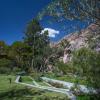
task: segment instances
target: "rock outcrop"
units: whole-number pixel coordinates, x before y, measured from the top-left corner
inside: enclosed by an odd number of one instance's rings
[[[87,28],[82,30],[79,32],[72,33],[66,36],[58,42],[57,43],[53,43],[52,46],[53,47],[60,47],[62,42],[66,40],[66,41],[70,42],[68,43],[70,44],[65,47],[64,48],[64,54],[63,59],[62,59],[64,63],[66,63],[70,61],[72,56],[71,57],[71,52],[75,50],[79,49],[83,47],[90,48],[98,52],[100,52],[100,26],[95,24],[91,24],[91,25],[87,27]]]

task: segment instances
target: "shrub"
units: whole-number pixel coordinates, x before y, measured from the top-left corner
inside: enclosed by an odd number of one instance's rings
[[[13,68],[12,69],[12,64],[11,60],[9,60],[5,58],[1,59],[0,60],[0,72],[1,74],[5,73],[9,74],[7,73],[10,73]]]
[[[51,82],[48,83],[57,88],[63,88],[64,87],[63,84],[58,83],[56,82],[57,83]]]

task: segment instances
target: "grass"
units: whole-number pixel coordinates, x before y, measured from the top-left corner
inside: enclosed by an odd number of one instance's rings
[[[18,98],[21,96],[22,96],[24,90],[25,91],[27,92],[26,89],[27,91],[26,87],[21,85],[17,84],[14,82],[16,78],[16,76],[8,75],[0,75],[0,99],[5,100],[13,100],[13,98]],[[11,78],[12,82],[10,84],[9,78]],[[15,99],[15,100],[16,100],[17,99]]]
[[[66,95],[58,93],[52,92],[46,92],[41,95],[39,96],[38,97],[36,100],[69,100]],[[43,99],[40,99],[41,98]]]
[[[16,76],[12,75],[0,75],[0,100],[67,100],[67,99],[66,95],[60,93],[52,92],[46,90],[42,90],[34,88],[31,88],[23,85],[17,84],[14,82],[16,78]],[[27,77],[29,76],[24,76],[23,79],[24,82],[28,82],[32,81]],[[10,85],[9,78],[13,79],[12,80],[11,84]]]
[[[80,78],[68,75],[57,76],[57,75],[53,73],[48,73],[50,74],[46,74],[43,76],[50,78],[63,81],[75,83],[77,82],[82,85],[88,85],[86,80],[84,79],[80,79]]]
[[[34,81],[28,77],[30,76],[22,76],[21,79],[22,77],[22,82],[30,84],[35,84],[31,81]],[[38,82],[36,83],[42,86],[50,86],[48,85],[44,82],[41,80],[35,81]],[[34,78],[33,77],[33,79],[34,79]]]
[[[36,83],[40,84],[38,85],[45,86],[50,86],[48,85],[42,81]]]
[[[46,90],[42,90],[35,88],[31,88],[23,85],[17,84],[14,82],[16,78],[16,76],[12,75],[0,75],[0,100],[68,100],[67,96],[64,94],[53,92],[48,91]],[[79,95],[81,96],[77,96],[77,100],[100,100],[100,97],[99,97],[92,95]],[[23,76],[22,79],[23,82],[28,83],[32,83],[32,80],[27,76]],[[74,80],[68,79],[72,77],[69,77],[67,80],[66,76],[62,76],[64,77],[57,77],[56,79],[67,81],[69,80],[74,82]],[[45,86],[47,85],[43,82],[42,81],[38,81],[38,84]],[[12,80],[11,85],[9,79],[10,77]],[[51,78],[53,78],[52,76]]]
[[[21,77],[22,81],[22,82],[30,84],[33,84],[32,80],[33,82],[33,80],[28,77],[30,76],[23,76]]]
[[[80,84],[87,85],[87,82],[85,80],[77,78],[78,77],[69,76],[65,75],[65,76],[56,77],[56,79],[65,81],[74,83],[78,82]]]
[[[14,82],[16,77],[15,76],[7,75],[8,76],[4,75],[0,75],[0,92],[3,91],[8,90],[17,85],[18,84],[14,84],[16,83]],[[9,79],[10,77],[12,81],[10,85],[10,83]]]
[[[77,95],[77,100],[100,100],[100,96],[98,95],[79,95],[78,97]]]

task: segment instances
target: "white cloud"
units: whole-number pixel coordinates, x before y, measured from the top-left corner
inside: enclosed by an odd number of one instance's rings
[[[42,35],[45,31],[49,31],[48,32],[49,37],[55,38],[56,35],[59,34],[59,31],[56,30],[51,28],[44,28],[41,33]]]

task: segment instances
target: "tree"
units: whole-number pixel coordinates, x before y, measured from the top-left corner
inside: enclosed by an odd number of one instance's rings
[[[5,74],[11,73],[11,72],[13,68],[13,63],[10,59],[4,58],[0,58],[0,74],[4,74],[7,73]]]
[[[10,48],[4,41],[0,41],[0,73],[6,73],[6,74],[11,72],[13,68],[13,64],[12,60],[8,57],[8,55]]]
[[[59,19],[62,20],[68,19],[72,20],[74,19],[85,20],[89,18],[93,18],[92,19],[100,21],[100,17],[99,8],[100,1],[98,0],[56,0],[52,1],[44,10],[43,8],[43,11],[39,13],[38,17],[41,18],[45,15],[49,16],[48,15],[52,16],[57,19],[57,17],[59,21]]]
[[[73,71],[73,68],[71,63],[68,63],[66,64],[61,61],[57,61],[59,62],[56,62],[55,66],[59,69],[59,71],[63,73],[64,75],[70,73],[74,72]]]
[[[24,65],[26,64],[25,60],[26,61],[25,59],[27,59],[27,57],[29,54],[30,49],[29,49],[28,45],[27,45],[24,43],[20,41],[17,41],[13,43],[10,48],[9,52],[9,56],[12,60],[16,62],[16,66],[22,68],[23,70],[28,66]]]
[[[33,46],[34,44],[34,42],[38,37],[39,36],[42,29],[38,21],[34,19],[33,20],[29,22],[26,28],[25,33],[24,40],[28,45]]]
[[[31,62],[31,69],[33,70],[35,69],[39,71],[44,71],[44,69],[46,66],[47,60],[49,53],[50,49],[49,42],[48,32],[46,30],[45,32],[41,34],[41,32],[42,28],[37,20],[33,19],[28,25],[25,32],[24,42],[31,48],[31,54],[33,55],[30,55],[30,61],[28,62]]]

